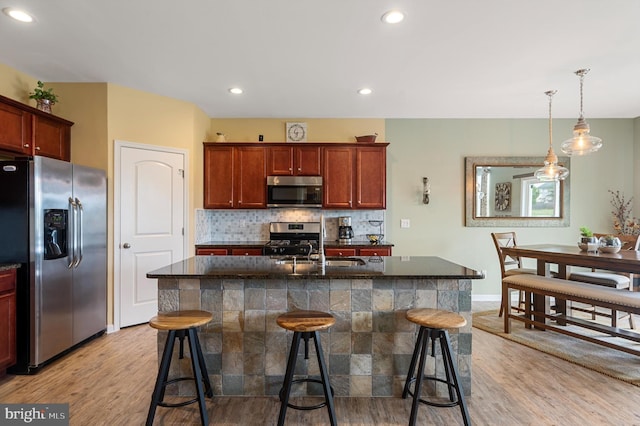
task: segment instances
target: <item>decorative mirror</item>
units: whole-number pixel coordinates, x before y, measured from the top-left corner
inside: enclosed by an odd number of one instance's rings
[[[568,227],[570,223],[570,176],[563,181],[543,182],[534,177],[534,172],[544,165],[544,157],[465,157],[465,194],[466,226],[475,227]],[[570,157],[559,157],[559,163],[570,170]]]

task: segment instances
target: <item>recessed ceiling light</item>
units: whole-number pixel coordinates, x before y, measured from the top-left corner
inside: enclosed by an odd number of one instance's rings
[[[5,8],[1,10],[8,16],[12,18],[21,22],[29,23],[34,22],[35,19],[31,15],[24,11],[12,8]]]
[[[400,11],[396,10],[390,10],[383,14],[381,18],[382,22],[393,24],[401,22],[404,18],[404,14]]]
[[[358,93],[362,95],[368,95],[372,93],[372,90],[369,88],[363,88],[358,90]]]
[[[236,87],[228,89],[230,90],[228,91],[233,94],[242,94],[243,92],[244,91],[240,88]]]

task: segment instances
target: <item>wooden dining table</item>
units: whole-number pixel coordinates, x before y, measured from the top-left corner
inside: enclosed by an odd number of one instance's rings
[[[550,266],[554,264],[558,266],[557,278],[567,278],[569,274],[568,268],[572,266],[627,273],[640,274],[640,251],[632,250],[622,250],[617,253],[591,252],[581,250],[578,246],[574,246],[551,244],[540,244],[511,247],[504,247],[500,249],[507,255],[516,257],[536,259],[537,263],[537,275],[549,276]],[[538,297],[534,296],[533,304],[536,312],[549,312],[549,301],[544,297]],[[564,301],[556,301],[557,309],[566,312],[566,306]],[[544,317],[536,316],[536,320],[544,321]]]

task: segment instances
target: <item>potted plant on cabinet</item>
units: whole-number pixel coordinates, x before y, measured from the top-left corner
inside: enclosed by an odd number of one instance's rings
[[[51,110],[52,105],[58,102],[58,96],[52,92],[54,88],[44,89],[44,83],[41,81],[37,81],[37,86],[34,91],[29,94],[29,99],[36,99],[36,108],[49,113],[53,112]]]

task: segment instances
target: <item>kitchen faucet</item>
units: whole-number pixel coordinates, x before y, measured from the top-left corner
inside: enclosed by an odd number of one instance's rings
[[[318,254],[318,263],[324,270],[325,264],[324,244],[325,230],[325,225],[324,216],[322,212],[320,215],[320,226]]]

